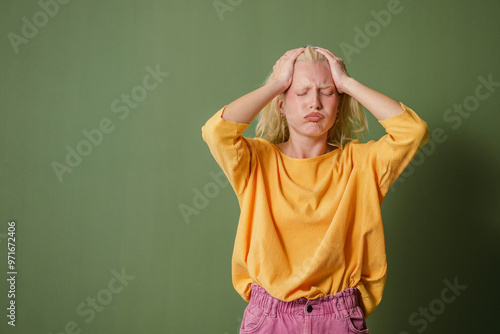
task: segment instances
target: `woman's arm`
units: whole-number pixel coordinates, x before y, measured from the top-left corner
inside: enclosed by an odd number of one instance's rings
[[[377,120],[381,121],[390,117],[401,114],[404,111],[399,103],[393,99],[362,84],[350,77],[345,82],[343,88],[344,92],[356,99],[359,102],[368,110],[372,113]]]
[[[283,87],[276,81],[271,81],[265,85],[241,97],[227,105],[222,115],[223,120],[232,121],[238,123],[250,124],[260,111],[276,96],[282,91]]]
[[[373,114],[376,119],[380,121],[396,115],[402,114],[403,110],[400,103],[391,98],[364,85],[349,76],[341,59],[328,50],[319,47],[314,50],[323,54],[328,59],[333,79],[339,93],[346,93],[354,98]]]
[[[272,79],[267,84],[241,97],[227,105],[222,116],[223,120],[233,121],[239,123],[243,123],[250,124],[260,111],[275,97],[285,91],[291,85],[293,74],[293,68],[296,58],[306,49],[302,48],[287,51],[276,63],[273,68]]]

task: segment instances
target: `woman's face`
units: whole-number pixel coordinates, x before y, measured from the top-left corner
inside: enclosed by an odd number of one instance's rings
[[[324,62],[299,62],[295,64],[292,83],[285,95],[284,101],[279,101],[278,105],[282,111],[286,116],[291,137],[298,135],[317,138],[324,137],[325,139],[329,130],[334,124],[338,110],[339,99],[340,97],[334,84],[328,64]]]

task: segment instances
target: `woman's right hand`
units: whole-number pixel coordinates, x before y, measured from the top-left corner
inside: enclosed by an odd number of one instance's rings
[[[273,72],[271,77],[272,81],[277,82],[282,88],[280,92],[281,93],[285,92],[290,86],[292,82],[295,61],[297,58],[305,49],[304,47],[301,48],[293,49],[286,52],[281,58],[277,60],[275,65],[273,67]]]
[[[273,68],[273,72],[268,83],[251,92],[246,94],[227,105],[222,115],[223,119],[239,123],[250,124],[259,112],[278,95],[286,91],[292,82],[295,60],[306,48],[298,48],[286,52],[276,63]]]

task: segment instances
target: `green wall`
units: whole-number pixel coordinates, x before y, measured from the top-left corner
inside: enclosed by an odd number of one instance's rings
[[[465,333],[493,331],[497,307],[499,263],[499,152],[500,91],[498,1],[432,1],[428,0],[322,1],[207,0],[203,1],[79,1],[75,0],[7,1],[0,1],[0,103],[0,333],[237,333],[246,304],[231,286],[230,262],[239,211],[236,198],[201,137],[201,125],[221,107],[261,84],[278,58],[287,50],[308,44],[326,47],[347,61],[350,76],[412,107],[428,124],[432,132],[429,143],[393,187],[383,205],[389,273],[382,304],[367,321],[372,333]],[[15,221],[15,299],[8,297],[7,236],[9,221]],[[381,138],[385,131],[367,111],[370,128],[366,140]],[[16,301],[16,328],[7,324],[6,310],[11,299]],[[454,296],[448,291],[444,300],[440,292],[455,281],[464,287]],[[254,137],[255,123],[244,134]],[[190,206],[192,215],[181,215]]]

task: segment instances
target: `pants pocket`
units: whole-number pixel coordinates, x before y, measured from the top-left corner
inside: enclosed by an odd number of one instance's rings
[[[261,328],[264,321],[265,317],[264,311],[258,306],[253,304],[249,304],[245,309],[240,330],[240,333],[248,333],[246,334],[254,333]]]
[[[368,334],[369,332],[368,328],[367,327],[364,315],[360,307],[358,306],[354,308],[353,308],[348,311],[349,315],[346,319],[348,323],[349,329],[354,333],[359,333]]]

